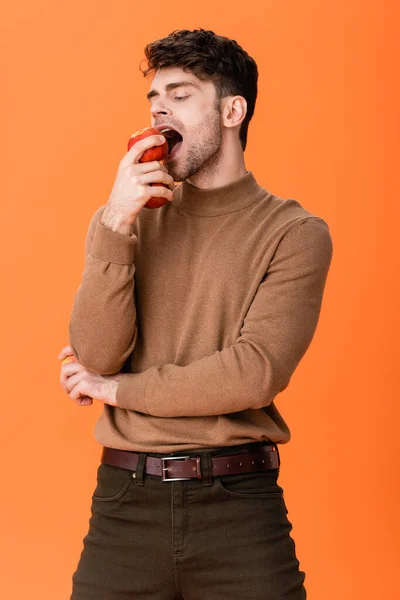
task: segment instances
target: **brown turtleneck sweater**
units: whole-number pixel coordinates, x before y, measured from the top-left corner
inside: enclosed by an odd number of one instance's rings
[[[184,182],[175,189],[173,201],[159,209],[142,209],[128,236],[112,230],[99,222],[105,206],[98,208],[91,221],[86,241],[86,260],[81,283],[74,298],[69,327],[70,344],[78,361],[90,371],[106,375],[125,371],[117,389],[117,407],[105,404],[95,428],[95,438],[101,445],[127,450],[168,453],[193,449],[207,449],[267,440],[283,443],[290,441],[290,432],[275,404],[277,395],[286,388],[293,373],[312,340],[319,316],[325,283],[332,256],[332,242],[327,222],[305,210],[295,199],[283,200],[258,185],[252,173],[248,172],[241,179],[217,189],[202,190]]]

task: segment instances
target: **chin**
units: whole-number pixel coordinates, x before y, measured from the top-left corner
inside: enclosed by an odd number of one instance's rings
[[[189,175],[174,167],[172,163],[171,165],[166,164],[166,166],[168,170],[169,175],[173,178],[174,182],[178,183],[184,181]]]
[[[184,157],[180,156],[175,160],[171,160],[171,162],[165,161],[165,166],[167,167],[169,175],[173,178],[174,182],[182,182],[195,175],[203,169],[208,169],[207,161],[201,160],[197,157],[191,156],[190,153]]]

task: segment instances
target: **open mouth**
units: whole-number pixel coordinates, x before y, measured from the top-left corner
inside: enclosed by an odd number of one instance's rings
[[[168,144],[168,156],[175,155],[181,146],[183,141],[182,135],[177,131],[170,128],[166,128],[159,131],[161,132],[166,139]]]

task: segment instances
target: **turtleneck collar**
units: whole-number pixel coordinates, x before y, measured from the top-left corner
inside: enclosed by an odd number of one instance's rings
[[[259,186],[251,171],[247,171],[245,175],[233,182],[217,188],[207,189],[200,189],[185,181],[176,189],[177,209],[180,213],[211,217],[234,212],[243,208],[259,200],[266,193],[265,189]]]

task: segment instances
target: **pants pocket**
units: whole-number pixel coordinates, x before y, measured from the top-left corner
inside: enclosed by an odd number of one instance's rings
[[[97,472],[97,484],[91,499],[102,502],[109,502],[122,498],[132,484],[131,475],[131,471],[121,468],[101,463]]]
[[[254,473],[231,475],[221,476],[215,478],[215,484],[225,495],[234,497],[247,498],[283,498],[283,488],[278,485],[277,481],[279,473],[279,469],[271,469],[271,470],[259,473]]]

